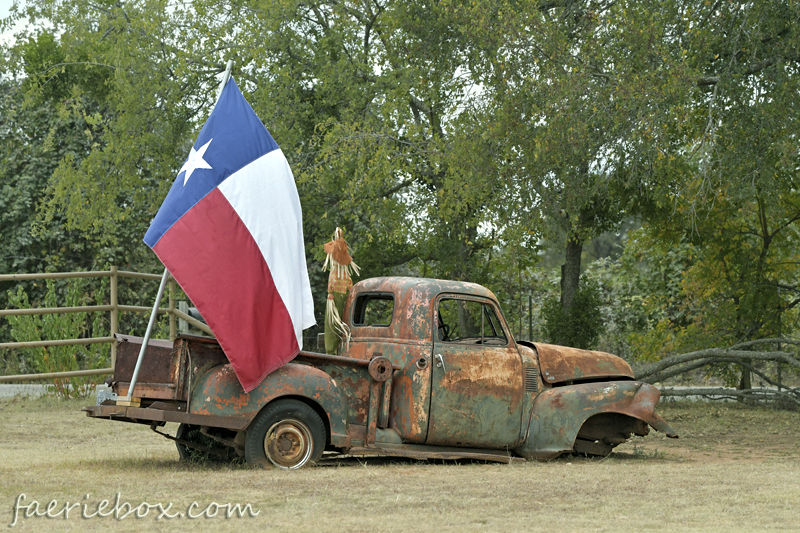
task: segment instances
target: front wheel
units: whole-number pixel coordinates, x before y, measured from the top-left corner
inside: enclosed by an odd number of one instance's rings
[[[312,464],[319,460],[324,450],[326,439],[325,425],[317,412],[305,403],[297,400],[278,400],[269,405],[259,413],[247,431],[245,443],[245,457],[248,464],[255,467],[264,468],[271,465],[283,469],[296,469],[308,464]]]

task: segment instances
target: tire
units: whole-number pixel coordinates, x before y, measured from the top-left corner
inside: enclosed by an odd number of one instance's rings
[[[261,411],[247,430],[245,442],[245,458],[248,464],[257,468],[266,468],[272,466],[287,470],[296,469],[317,462],[324,451],[326,440],[326,428],[319,414],[306,404],[300,401],[287,399],[274,401]]]

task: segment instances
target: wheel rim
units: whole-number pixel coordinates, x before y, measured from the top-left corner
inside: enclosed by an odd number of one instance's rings
[[[272,425],[266,433],[264,441],[265,454],[272,464],[283,469],[294,469],[299,468],[307,462],[312,455],[313,441],[310,429],[301,421],[294,419],[285,419]]]

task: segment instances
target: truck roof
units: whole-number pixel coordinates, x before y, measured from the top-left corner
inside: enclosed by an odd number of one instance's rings
[[[413,292],[417,298],[428,299],[442,292],[480,296],[496,300],[495,296],[491,291],[476,283],[425,278],[394,276],[370,278],[359,282],[353,286],[353,293],[368,292],[389,292],[399,295]]]

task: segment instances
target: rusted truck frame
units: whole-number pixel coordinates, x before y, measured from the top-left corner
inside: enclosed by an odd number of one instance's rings
[[[175,441],[183,459],[201,454],[225,458],[244,457],[250,465],[295,468],[317,461],[325,450],[351,455],[508,461],[517,458],[547,460],[571,452],[604,456],[633,435],[646,436],[650,427],[676,438],[676,433],[655,411],[660,391],[648,384],[636,381],[629,365],[623,359],[604,353],[514,340],[494,295],[483,287],[470,283],[414,278],[389,277],[365,280],[355,285],[347,300],[343,317],[351,328],[352,338],[341,346],[338,356],[302,351],[296,359],[273,372],[254,390],[245,394],[223,352],[214,339],[181,335],[175,342],[153,341],[147,350],[135,394],[142,399],[139,407],[117,405],[112,399],[85,409],[90,417],[149,424],[153,430]],[[118,358],[112,386],[116,395],[126,396],[141,339],[119,335]],[[169,421],[181,424],[175,436],[157,430]]]

